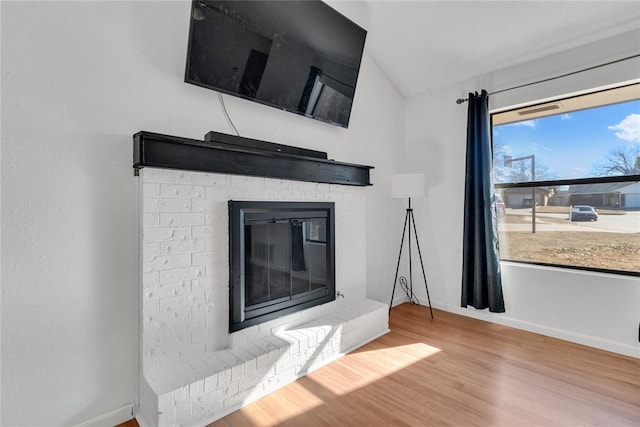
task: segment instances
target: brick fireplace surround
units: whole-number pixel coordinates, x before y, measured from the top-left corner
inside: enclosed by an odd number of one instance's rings
[[[361,187],[211,173],[147,168],[140,170],[139,188],[141,236],[140,242],[141,272],[141,357],[140,402],[136,417],[141,426],[170,425],[206,425],[330,362],[350,351],[388,332],[388,305],[366,299],[366,242],[365,187]],[[334,201],[336,209],[336,289],[342,296],[331,302],[228,334],[228,200],[321,201]]]

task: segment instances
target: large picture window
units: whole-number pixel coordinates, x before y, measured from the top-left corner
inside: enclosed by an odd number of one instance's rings
[[[640,276],[640,83],[547,103],[492,114],[494,171],[501,260],[602,271]]]

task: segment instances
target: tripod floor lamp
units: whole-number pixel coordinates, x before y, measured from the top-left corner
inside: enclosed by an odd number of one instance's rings
[[[411,235],[413,231],[422,271],[428,300],[431,318],[433,319],[433,315],[426,276],[419,243],[411,201],[412,197],[426,197],[426,183],[424,174],[418,173],[402,174],[393,175],[391,181],[391,196],[394,198],[408,198],[408,203],[404,223],[401,242],[392,293],[389,308],[389,314],[391,311],[395,291],[398,280],[398,275],[402,253],[406,236],[408,236],[409,279],[409,285],[407,290],[407,295],[413,304],[414,299],[412,275],[412,240]]]

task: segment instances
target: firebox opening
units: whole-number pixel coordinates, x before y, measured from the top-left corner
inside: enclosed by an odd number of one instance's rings
[[[334,204],[329,202],[283,202],[229,201],[230,249],[230,332],[236,331],[287,314],[335,300],[335,253]]]

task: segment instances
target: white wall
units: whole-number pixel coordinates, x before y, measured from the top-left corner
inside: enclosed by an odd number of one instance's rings
[[[2,225],[1,214],[0,217],[0,389],[2,382],[2,371],[1,367],[2,363],[2,315],[1,317],[2,309],[2,267],[2,261],[1,257],[2,251]],[[0,213],[2,210],[2,175],[0,172]],[[2,113],[2,103],[0,103],[0,131],[2,127],[2,119],[1,121]],[[0,394],[0,424],[2,419],[2,400]],[[1,137],[0,140],[0,166],[2,163],[2,148]],[[2,6],[0,3],[0,23],[2,20]],[[2,68],[2,56],[0,53],[0,71]],[[0,78],[0,95],[2,92],[2,81]],[[2,43],[2,35],[0,31],[0,46]]]
[[[525,64],[496,72],[408,99],[406,103],[406,140],[407,168],[426,172],[431,196],[415,209],[421,229],[421,241],[426,249],[426,265],[433,305],[455,312],[526,329],[634,356],[639,357],[638,326],[640,319],[640,282],[638,278],[502,263],[506,314],[495,314],[460,308],[466,120],[466,104],[456,105],[455,100],[475,90],[485,89],[490,92],[570,72],[640,52],[640,33],[636,31]],[[640,59],[630,61],[544,84],[540,84],[490,97],[492,108],[496,109],[639,78]]]
[[[188,2],[2,2],[2,248],[2,425],[75,425],[136,401],[138,372],[137,229],[136,179],[132,174],[132,135],[139,129],[199,139],[210,130],[229,132],[215,93],[183,82],[189,12]],[[243,136],[326,151],[336,160],[373,165],[372,180],[375,185],[367,190],[367,209],[369,297],[386,301],[392,278],[390,233],[386,224],[399,222],[397,204],[388,202],[389,174],[397,172],[402,154],[403,100],[369,55],[365,54],[349,129],[342,129],[236,98],[225,97],[229,113]]]

